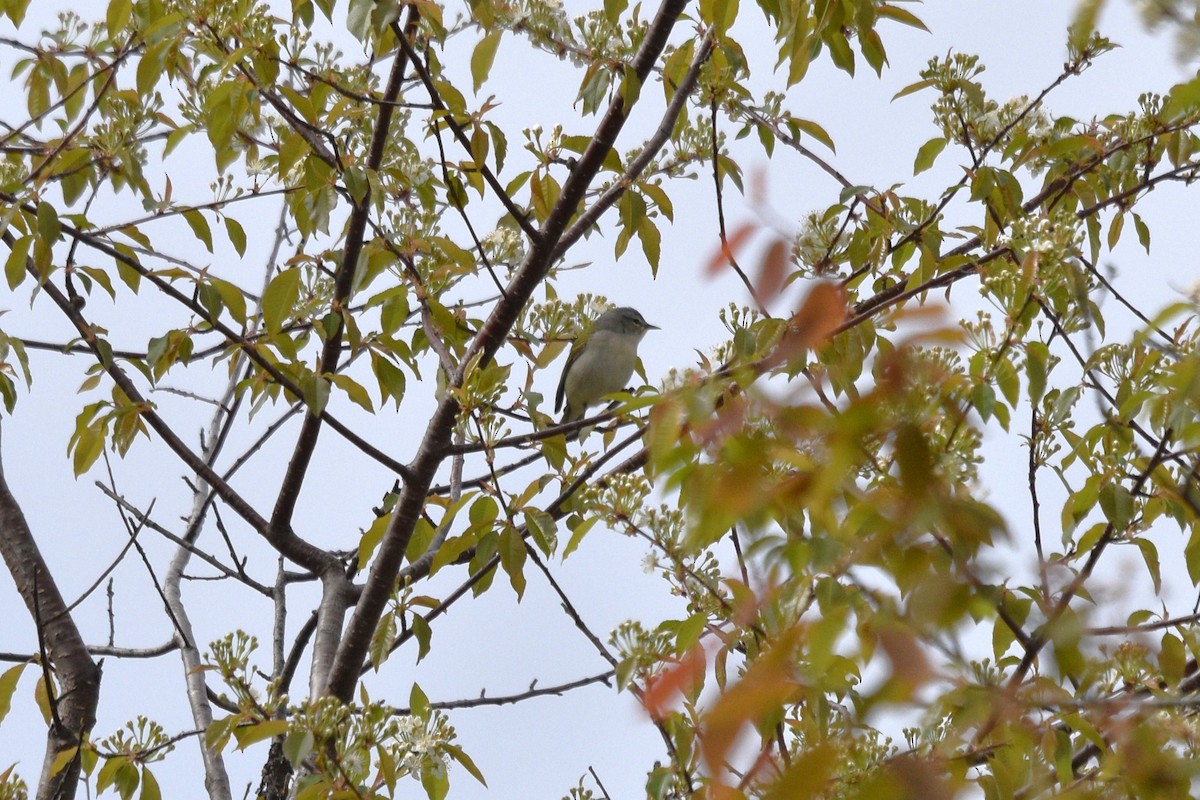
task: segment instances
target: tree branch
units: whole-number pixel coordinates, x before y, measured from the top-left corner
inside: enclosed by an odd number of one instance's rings
[[[69,800],[74,797],[79,781],[81,762],[78,748],[95,724],[101,676],[100,667],[93,661],[34,538],[16,498],[12,495],[0,462],[0,550],[9,572],[32,617],[37,621],[39,640],[44,643],[44,668],[55,672],[58,692],[54,702],[54,721],[47,732],[47,746],[37,793],[38,800]],[[74,751],[74,755],[60,764],[60,755]]]
[[[358,602],[351,617],[329,677],[327,691],[347,702],[351,699],[374,629],[391,595],[412,534],[436,471],[446,455],[459,408],[453,392],[447,391],[431,417],[411,467],[411,479],[406,481]],[[461,363],[489,363],[502,344],[524,305],[550,269],[559,240],[627,119],[626,100],[618,95],[612,101],[593,138],[564,185],[554,208],[510,281],[505,295],[501,297],[474,339]],[[642,83],[665,46],[669,35],[687,4],[686,0],[665,0],[649,27],[634,62],[635,77]]]

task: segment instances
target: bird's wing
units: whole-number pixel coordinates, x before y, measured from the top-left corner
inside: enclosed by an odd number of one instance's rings
[[[579,344],[579,337],[573,343],[569,354],[567,362],[562,371],[556,392],[555,405],[555,411],[556,413],[562,409],[565,399],[565,384],[567,375],[572,365],[578,357],[580,349]]]

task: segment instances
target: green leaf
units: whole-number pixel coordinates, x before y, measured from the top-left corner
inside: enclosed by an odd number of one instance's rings
[[[77,477],[87,472],[94,464],[101,454],[106,440],[106,430],[103,426],[97,425],[95,426],[88,426],[76,432],[72,439],[72,465],[75,477]]]
[[[1160,561],[1157,549],[1153,542],[1148,539],[1142,538],[1134,539],[1134,543],[1138,548],[1153,582],[1155,593],[1161,592],[1161,576]]]
[[[427,696],[417,683],[414,683],[411,688],[409,702],[411,713],[415,716],[423,718],[427,718],[430,714],[429,701]]]
[[[324,376],[311,375],[301,381],[300,386],[304,401],[312,414],[319,415],[324,411],[328,402],[331,384]]]
[[[387,530],[390,522],[390,515],[384,514],[383,516],[377,517],[360,539],[358,550],[358,562],[360,570],[364,569]]]
[[[675,631],[675,654],[683,654],[698,641],[700,636],[703,632],[708,621],[707,613],[698,612],[680,623]]]
[[[106,22],[107,28],[110,38],[115,37],[116,33],[124,29],[130,20],[132,12],[132,4],[131,0],[110,0],[106,15]]]
[[[836,152],[836,147],[834,142],[828,133],[822,126],[815,122],[801,118],[793,117],[788,120],[789,125],[807,134],[821,143],[833,152]]]
[[[923,31],[928,32],[930,31],[921,20],[910,12],[905,9],[884,3],[879,5],[875,9],[875,13],[882,18],[886,18]]]
[[[292,107],[305,121],[314,126],[318,124],[318,115],[311,96],[302,93],[290,86],[284,85],[279,90],[288,101]]]
[[[1187,657],[1186,650],[1181,640],[1172,633],[1168,632],[1163,634],[1160,644],[1160,648],[1158,660],[1163,679],[1170,685],[1175,684],[1185,676]]]
[[[43,242],[50,244],[58,240],[61,233],[61,225],[56,208],[47,202],[43,201],[37,205],[37,229]]]
[[[11,709],[11,699],[15,691],[17,684],[26,664],[20,664],[10,668],[0,675],[0,723]]]
[[[674,217],[674,211],[672,202],[663,187],[656,183],[646,183],[640,185],[645,196],[650,199],[667,220],[673,221]]]
[[[566,547],[563,552],[562,557],[564,559],[577,549],[584,537],[599,521],[599,517],[590,517],[586,519],[581,519],[575,518],[574,524],[570,525],[572,531],[572,535]]]
[[[375,0],[350,0],[348,7],[346,26],[348,32],[361,42],[367,42],[371,31],[371,17],[375,4]]]
[[[996,404],[996,396],[994,391],[990,384],[982,383],[975,386],[972,392],[971,400],[974,407],[984,422],[986,422],[992,417]]]
[[[1092,526],[1079,537],[1076,545],[1078,552],[1083,553],[1090,552],[1105,536],[1109,528],[1107,524],[1098,522]]]
[[[694,55],[695,40],[690,39],[681,43],[667,58],[663,65],[662,72],[662,82],[666,100],[670,101],[683,81]],[[574,137],[583,139],[590,141],[587,137]]]
[[[538,509],[529,508],[525,510],[525,516],[526,526],[535,544],[546,556],[550,556],[557,548],[557,528],[554,518],[546,512]]]
[[[874,29],[860,30],[859,39],[859,49],[868,63],[879,76],[883,67],[887,62],[886,51],[881,38]]]
[[[39,67],[34,68],[30,73],[26,87],[27,99],[27,107],[30,117],[38,117],[49,110],[50,100],[49,81],[45,70]]]
[[[272,719],[248,725],[242,725],[234,728],[233,735],[238,744],[238,750],[244,750],[251,745],[283,734],[288,730],[288,721],[281,719]]]
[[[1075,15],[1068,28],[1068,43],[1074,51],[1082,51],[1086,46],[1096,28],[1096,24],[1102,7],[1107,0],[1081,0],[1077,6]]]
[[[95,267],[85,266],[79,266],[77,275],[81,278],[81,282],[87,287],[89,294],[91,288],[88,282],[89,280],[101,286],[110,297],[115,299],[115,292],[110,278],[107,273],[102,270]]]
[[[1135,509],[1135,503],[1132,493],[1124,485],[1117,483],[1108,483],[1102,487],[1099,493],[1099,503],[1106,518],[1118,533],[1126,529],[1133,517]]]
[[[27,264],[29,249],[33,240],[33,236],[23,236],[13,242],[9,256],[6,262],[5,271],[9,289],[16,289],[23,281],[27,273]]]
[[[365,202],[369,194],[370,184],[366,171],[363,169],[355,167],[347,168],[343,173],[343,178],[345,186],[353,201],[357,204]]]
[[[271,280],[263,294],[262,301],[263,320],[270,335],[278,334],[284,324],[290,318],[299,299],[300,283],[300,270],[296,268],[286,268]]]
[[[207,221],[201,212],[195,209],[190,209],[183,212],[184,219],[188,223],[197,239],[201,241],[209,252],[213,253],[213,245],[211,229]]]
[[[934,80],[926,79],[907,85],[891,97],[893,101],[930,87],[934,85]]]
[[[298,133],[292,133],[286,137],[280,145],[278,158],[279,172],[281,179],[288,180],[290,174],[301,159],[308,155],[310,148],[306,140]]]
[[[315,745],[314,737],[311,731],[293,729],[288,732],[283,744],[283,753],[285,757],[293,767],[298,767],[311,753]]]
[[[1149,228],[1140,215],[1136,213],[1130,212],[1133,218],[1139,241],[1148,255],[1150,252],[1150,247],[1151,237]]]
[[[388,359],[372,351],[371,356],[372,369],[378,382],[381,394],[381,402],[385,402],[390,397],[394,399],[397,410],[405,393],[406,380],[403,372]]]
[[[511,585],[519,600],[522,597],[526,583],[523,570],[527,555],[524,541],[518,529],[512,526],[506,526],[500,538],[499,554],[502,566],[509,577]]]
[[[713,25],[717,34],[723,34],[729,30],[736,20],[739,9],[739,0],[701,0],[700,5],[701,18]]]
[[[1189,539],[1184,552],[1185,558],[1185,562],[1190,580],[1195,584],[1200,583],[1200,524],[1193,522],[1190,534]]]
[[[801,81],[805,76],[814,51],[807,27],[807,19],[802,17],[796,21],[796,28],[791,34],[791,51],[787,55],[789,63],[787,86],[791,87]]]
[[[473,83],[473,91],[477,93],[487,78],[493,65],[502,34],[501,30],[495,30],[485,35],[478,43],[473,51],[470,64]]]
[[[826,29],[821,39],[829,49],[831,58],[835,66],[853,77],[855,73],[855,62],[854,55],[846,35],[840,30]]]
[[[495,23],[495,12],[493,0],[469,0],[471,13],[484,29],[490,29]]]
[[[16,27],[20,27],[23,21],[31,0],[11,0],[2,6],[6,11]]]
[[[153,774],[148,767],[143,765],[141,772],[141,779],[142,789],[140,795],[140,800],[161,800],[162,796],[161,790],[157,781]]]
[[[1017,372],[1011,361],[1007,357],[1002,357],[995,363],[994,377],[995,383],[1000,389],[1005,399],[1010,407],[1015,407],[1018,401],[1020,384]]]
[[[1118,209],[1111,222],[1107,238],[1107,244],[1110,250],[1114,250],[1118,243],[1122,232],[1125,217],[1125,213],[1123,209]]]
[[[325,375],[333,385],[345,392],[350,400],[370,413],[374,412],[373,404],[366,389],[347,375],[339,373]]]
[[[622,77],[619,93],[623,103],[623,112],[628,115],[639,98],[642,87],[642,83],[636,72],[631,69],[625,71]]]
[[[170,44],[167,40],[146,45],[145,51],[138,60],[137,82],[138,94],[146,97],[150,96],[162,75],[163,65],[167,58],[167,50]]]
[[[429,575],[433,575],[444,566],[454,562],[478,542],[478,537],[465,535],[447,538],[439,548],[430,566]]]
[[[131,766],[128,760],[125,756],[118,756],[108,759],[97,774],[96,785],[97,793],[102,793],[110,786],[117,785],[119,773],[122,769]]]
[[[628,0],[604,0],[604,14],[609,23],[614,25],[619,21],[620,15],[628,8]]]
[[[481,495],[472,502],[469,511],[469,517],[472,528],[482,528],[490,526],[499,515],[499,506],[495,499],[487,495]]]
[[[443,749],[456,761],[462,766],[482,785],[487,786],[486,780],[479,769],[474,763],[459,746],[452,744],[444,744]]]
[[[661,233],[651,217],[642,214],[638,220],[636,229],[638,237],[641,242],[644,254],[651,268],[652,276],[656,277],[660,260],[661,244]]]
[[[386,662],[391,653],[391,649],[396,640],[398,633],[398,627],[395,613],[386,613],[381,617],[376,626],[369,643],[368,654],[372,665],[376,671]]]
[[[1169,118],[1179,115],[1191,115],[1200,103],[1200,75],[1175,85],[1170,90],[1162,112],[1165,117]]]
[[[947,140],[943,137],[936,137],[924,143],[919,150],[914,163],[913,174],[916,175],[930,168],[936,159],[943,151],[947,144]]]
[[[208,283],[218,294],[224,306],[238,323],[243,324],[247,321],[247,308],[245,298],[241,290],[235,285],[222,279],[209,276]]]
[[[238,715],[230,714],[229,716],[220,718],[209,723],[209,727],[204,731],[204,746],[217,752],[221,752],[233,731],[233,727],[237,725],[239,719]]]
[[[411,618],[410,623],[414,636],[418,643],[418,652],[416,661],[419,662],[430,652],[432,632],[432,628],[424,617],[418,614],[414,614]]]
[[[246,234],[242,225],[236,220],[230,217],[226,216],[224,222],[229,240],[240,257],[244,257],[246,252],[247,240]]]
[[[426,518],[422,517],[415,525],[406,552],[406,559],[411,562],[415,561],[429,549],[437,530]]]
[[[1026,370],[1030,400],[1035,406],[1040,403],[1046,389],[1049,366],[1050,352],[1044,343],[1036,341],[1026,343]]]
[[[429,800],[445,800],[449,790],[448,771],[446,765],[440,758],[432,757],[427,757],[422,760],[420,770],[420,777],[421,783],[427,794]]]

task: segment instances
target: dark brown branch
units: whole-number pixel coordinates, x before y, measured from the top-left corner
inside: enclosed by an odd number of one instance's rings
[[[1168,617],[1155,622],[1132,625],[1126,625],[1091,627],[1084,630],[1087,635],[1096,636],[1131,636],[1141,633],[1148,633],[1169,628],[1192,626],[1200,622],[1200,612],[1179,617]]]
[[[642,174],[667,141],[686,103],[698,81],[701,68],[711,54],[713,46],[713,33],[710,27],[702,38],[688,70],[664,112],[656,129],[621,176],[572,222],[558,241],[550,263],[556,263],[576,241],[591,229],[603,213],[613,206],[628,189]],[[650,69],[639,70],[639,79],[644,83]],[[607,151],[600,151],[594,155],[602,161]],[[584,156],[593,151],[594,139]],[[617,97],[616,101],[618,109],[622,98]],[[636,58],[633,67],[638,70]],[[583,199],[582,193],[576,203]]]
[[[434,108],[444,114],[441,118],[450,129],[461,146],[469,153],[474,151],[465,132],[446,107],[426,66],[414,49],[408,37],[402,35],[394,23],[393,27],[403,51],[412,64],[430,96]],[[542,234],[536,228],[523,210],[518,207],[485,163],[474,164],[497,198],[531,241],[536,242]],[[436,128],[438,121],[431,123]],[[452,190],[448,183],[447,190]]]
[[[728,241],[723,198],[723,190],[719,167],[718,134],[717,120],[718,104],[715,92],[710,101],[710,132],[712,175],[714,183],[719,237],[723,253],[730,266],[745,286],[760,312],[767,317],[771,316],[752,282],[740,266]]]
[[[110,657],[121,659],[143,659],[156,658],[170,653],[178,649],[178,643],[173,640],[157,646],[145,648],[123,647],[108,645],[87,645],[87,652],[93,656]],[[21,663],[29,663],[38,658],[37,654],[24,653],[0,652],[0,662]]]
[[[141,416],[170,449],[198,475],[213,487],[217,494],[257,532],[267,537],[271,544],[295,562],[318,572],[330,559],[327,554],[300,538],[292,531],[271,531],[265,519],[239,494],[181,440],[174,431],[154,410],[129,377],[100,346],[98,338],[92,328],[66,296],[51,281],[42,281],[31,259],[27,259],[27,269],[41,284],[43,289],[71,322],[92,351],[98,363],[132,403],[140,407]],[[14,238],[6,230],[0,238],[12,248]]]
[[[54,703],[54,721],[47,734],[47,745],[37,797],[69,800],[74,797],[79,781],[81,763],[78,751],[64,764],[59,764],[60,754],[69,753],[81,743],[95,724],[101,676],[100,667],[93,661],[34,538],[16,498],[12,495],[0,464],[0,552],[16,587],[32,617],[37,621],[39,640],[44,646],[43,668],[54,671],[58,691]]]
[[[324,415],[309,412],[305,417],[282,481],[270,522],[272,531],[289,530],[302,484],[315,450]],[[368,188],[362,198],[354,204],[348,222],[342,258],[337,270],[330,313],[340,314],[350,297],[371,209],[371,192]],[[378,106],[378,114],[365,165],[368,172],[380,169],[387,143],[391,135],[391,124],[395,109],[390,103]],[[337,368],[345,326],[340,319],[334,332],[325,339],[316,372],[332,372]],[[399,94],[408,60],[397,55],[383,96],[386,101],[394,101]],[[409,6],[408,20],[400,38],[414,35],[419,18],[418,5]]]
[[[619,662],[609,651],[596,635],[583,620],[571,601],[551,573],[535,549],[526,541],[525,545],[526,551],[530,558],[542,573],[548,583],[559,599],[561,607],[576,627],[606,661],[615,668]]]
[[[327,683],[327,692],[347,702],[352,699],[359,672],[365,660],[371,636],[394,590],[395,582],[435,473],[446,456],[460,407],[453,392],[448,390],[432,414],[390,522],[379,547],[360,598],[350,618]],[[498,351],[530,296],[549,272],[559,241],[624,125],[628,111],[624,97],[615,96],[587,148],[563,186],[557,203],[510,281],[505,296],[501,297],[474,339],[461,363],[488,364]],[[633,63],[633,77],[643,83],[666,45],[670,32],[687,5],[686,0],[666,0],[649,26]],[[462,374],[450,377],[452,386],[461,386]]]
[[[477,698],[449,701],[430,702],[428,706],[432,709],[445,710],[507,705],[519,703],[532,698],[548,696],[561,696],[569,691],[598,683],[608,684],[615,676],[614,669],[580,679],[542,688],[536,688],[536,680],[527,691],[508,695],[489,697],[482,694]],[[395,708],[392,713],[403,716],[412,713],[410,708]]]
[[[251,341],[211,316],[206,308],[196,300],[182,293],[166,280],[102,239],[63,222],[62,230],[67,235],[84,241],[91,247],[126,265],[154,284],[161,292],[186,307],[244,353],[253,362],[296,399],[303,399],[303,393],[297,385],[274,364],[259,353]],[[322,421],[365,454],[404,477],[407,471],[405,466],[356,434],[324,409],[320,415]],[[17,203],[17,197],[0,191],[0,200]],[[36,208],[23,203],[22,211],[36,216]],[[3,240],[12,247],[12,236],[5,231]],[[95,353],[90,342],[86,345],[89,352]],[[85,341],[89,334],[81,333]],[[129,354],[139,359],[139,354]]]
[[[642,436],[644,432],[644,426],[632,436],[614,446],[592,464],[568,486],[564,488],[546,510],[556,521],[565,516],[564,506],[566,501],[620,452]],[[458,587],[438,605],[422,617],[427,624],[449,610],[450,606],[499,565],[500,560],[497,554],[470,575],[466,581]],[[400,575],[401,581],[414,581],[426,576],[432,559],[411,564]],[[615,468],[611,473],[625,473],[644,466],[645,448],[641,452]],[[388,653],[394,652],[414,635],[413,629],[409,628],[397,637]],[[459,560],[468,560],[474,557],[475,550],[471,548],[461,556]],[[523,538],[528,533],[524,526],[519,526]],[[371,667],[365,664],[361,669],[364,675]]]
[[[1093,546],[1083,566],[1072,581],[1060,595],[1053,607],[1047,611],[1043,631],[1058,620],[1089,578],[1108,545],[1115,541],[1118,532],[1110,521],[1097,543]],[[1049,641],[1045,633],[1037,633],[1024,647],[1024,653],[1020,662],[1008,679],[1007,686],[1014,687],[1021,683],[1035,662],[1040,651]],[[1134,480],[1130,490],[1133,494],[1137,494],[1163,459],[1169,436],[1164,436],[1156,450]],[[988,731],[992,725],[985,725],[981,732]]]

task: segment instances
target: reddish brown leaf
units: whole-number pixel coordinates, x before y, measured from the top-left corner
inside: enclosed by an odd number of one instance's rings
[[[836,283],[825,282],[814,285],[801,307],[789,322],[788,328],[765,365],[769,368],[789,361],[801,353],[825,342],[847,318],[849,310],[844,289]]]
[[[732,234],[728,235],[718,251],[711,257],[705,268],[705,275],[710,278],[714,277],[727,267],[731,259],[735,257],[736,252],[757,230],[759,226],[757,222],[743,222],[733,230]]]
[[[702,723],[701,744],[705,760],[715,776],[723,772],[728,752],[743,729],[777,710],[782,705],[793,701],[800,689],[792,673],[794,654],[802,630],[798,626],[784,631],[769,649],[750,665],[739,682],[728,689],[705,715]]]
[[[914,634],[910,631],[894,627],[878,630],[879,641],[890,663],[893,678],[903,681],[907,686],[915,688],[923,685],[935,677],[935,673]]]
[[[702,681],[708,664],[702,646],[698,644],[690,648],[680,661],[647,681],[647,686],[642,698],[643,705],[654,720],[662,720],[666,715],[667,706],[672,702],[677,694],[686,696]]]
[[[760,264],[758,284],[756,288],[758,297],[764,302],[769,302],[771,298],[777,295],[784,284],[790,260],[790,250],[787,242],[777,238],[768,249]]]
[[[814,286],[800,309],[793,318],[789,327],[789,332],[802,346],[812,347],[822,343],[830,337],[833,333],[847,318],[848,308],[844,289],[836,283],[824,282]]]
[[[731,392],[725,396],[724,401],[709,420],[695,426],[695,439],[706,448],[721,443],[728,437],[744,430],[748,406],[745,396]]]
[[[760,207],[766,204],[768,194],[767,189],[769,174],[767,168],[762,165],[758,165],[750,171],[749,176],[747,198],[752,207]]]

